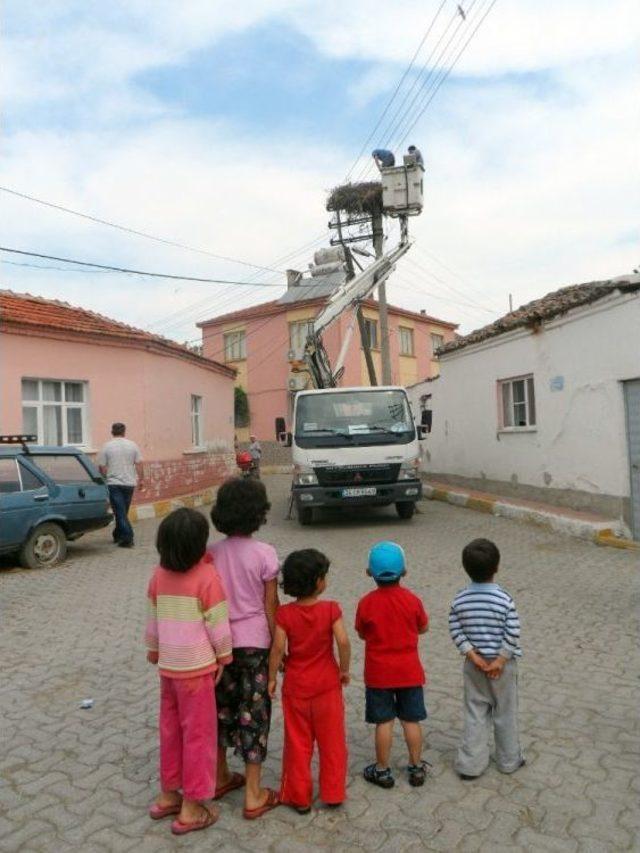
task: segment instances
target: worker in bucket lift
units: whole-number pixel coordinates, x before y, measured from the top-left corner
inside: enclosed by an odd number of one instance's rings
[[[372,156],[377,166],[380,170],[395,166],[395,158],[394,153],[386,149],[376,149],[372,151]]]
[[[408,153],[414,157],[416,163],[424,167],[424,163],[423,156],[420,150],[414,145],[410,145],[408,148]]]

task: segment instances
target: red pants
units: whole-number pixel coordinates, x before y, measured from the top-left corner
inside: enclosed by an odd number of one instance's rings
[[[215,794],[217,743],[217,720],[213,676],[209,674],[193,678],[178,679],[161,676],[161,691],[159,724],[160,742],[160,774],[162,791],[172,791],[182,789],[185,798],[199,801],[211,798]]]
[[[346,797],[347,749],[346,744],[343,695],[340,688],[309,699],[302,699],[283,695],[284,729],[283,765],[280,798],[284,803],[305,807],[311,805],[313,797],[313,784],[311,774],[311,764],[315,742],[317,742],[319,755],[319,779],[320,799],[326,803],[342,803]]]

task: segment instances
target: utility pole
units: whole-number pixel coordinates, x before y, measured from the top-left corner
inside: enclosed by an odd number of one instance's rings
[[[386,283],[381,283],[378,288],[378,295],[380,326],[380,342],[382,377],[382,385],[392,385],[388,315],[386,296]],[[384,237],[382,211],[372,214],[373,245],[376,259],[383,255],[383,241]]]

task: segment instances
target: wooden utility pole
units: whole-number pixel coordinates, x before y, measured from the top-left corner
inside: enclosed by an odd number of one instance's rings
[[[392,385],[392,379],[388,316],[388,311],[386,297],[386,283],[384,282],[378,286],[378,295],[380,326],[380,341],[382,380],[382,385]],[[372,215],[373,245],[376,259],[383,255],[383,241],[384,237],[382,212],[378,212]]]

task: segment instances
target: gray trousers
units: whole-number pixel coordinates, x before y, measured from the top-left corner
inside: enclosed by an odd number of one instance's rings
[[[495,759],[499,770],[504,773],[512,773],[522,765],[523,757],[519,742],[517,714],[518,708],[517,683],[517,662],[513,660],[507,662],[499,679],[490,679],[477,669],[470,661],[466,660],[463,669],[464,693],[464,729],[454,768],[458,773],[474,777],[482,774],[489,765],[489,740],[491,725],[493,724],[495,743]]]

